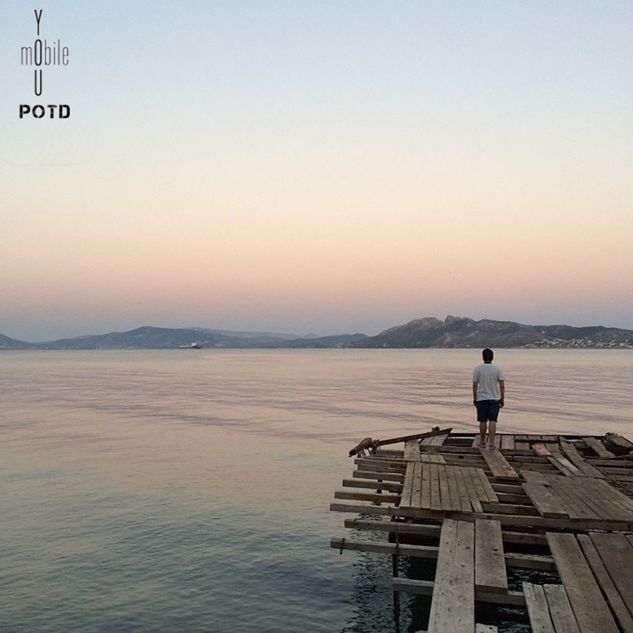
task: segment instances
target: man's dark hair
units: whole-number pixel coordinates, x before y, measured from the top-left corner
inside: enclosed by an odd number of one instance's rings
[[[488,348],[487,348],[482,351],[482,355],[484,362],[490,363],[493,359],[494,355],[492,350]]]

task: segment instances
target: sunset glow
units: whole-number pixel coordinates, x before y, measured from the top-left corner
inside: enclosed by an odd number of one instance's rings
[[[625,3],[557,4],[242,2],[114,2],[98,7],[62,1],[43,3],[43,27],[70,41],[71,65],[49,71],[52,100],[73,105],[69,121],[18,120],[17,106],[31,87],[19,60],[20,46],[32,33],[32,8],[5,2],[0,9],[3,98],[0,104],[0,212],[2,221],[0,333],[29,340],[129,328],[144,324],[327,333],[354,331],[373,332],[421,316],[454,314],[538,323],[601,324],[633,328],[633,200],[632,39],[633,8]]]

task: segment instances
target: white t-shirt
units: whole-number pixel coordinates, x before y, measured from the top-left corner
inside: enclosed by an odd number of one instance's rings
[[[501,396],[498,380],[504,380],[504,375],[502,369],[490,363],[483,363],[475,368],[473,372],[473,382],[478,384],[476,401],[487,400],[500,400]]]

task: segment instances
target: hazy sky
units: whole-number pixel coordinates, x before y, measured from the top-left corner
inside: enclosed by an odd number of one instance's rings
[[[525,2],[273,1],[42,1],[42,37],[70,47],[70,65],[44,69],[44,95],[37,99],[32,93],[33,69],[20,66],[20,47],[33,42],[36,24],[31,3],[3,0],[0,13],[0,333],[29,340],[130,328],[143,324],[327,333],[378,330],[422,316],[451,314],[539,323],[600,324],[633,327],[633,2]],[[70,120],[18,119],[20,103],[70,104]]]

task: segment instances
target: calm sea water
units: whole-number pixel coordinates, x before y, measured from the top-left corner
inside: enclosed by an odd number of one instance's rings
[[[343,515],[327,511],[334,491],[353,468],[346,451],[364,436],[379,438],[426,430],[436,423],[474,431],[470,381],[472,366],[479,362],[478,352],[462,350],[366,350],[244,351],[175,351],[0,352],[0,629],[3,633],[134,632],[394,632],[389,558],[328,549],[330,536],[344,536]],[[518,431],[600,433],[610,430],[633,436],[633,354],[625,351],[498,350],[496,362],[506,370],[507,392],[501,430]],[[415,620],[418,603],[407,596],[402,601],[401,631],[414,631],[426,624]]]

